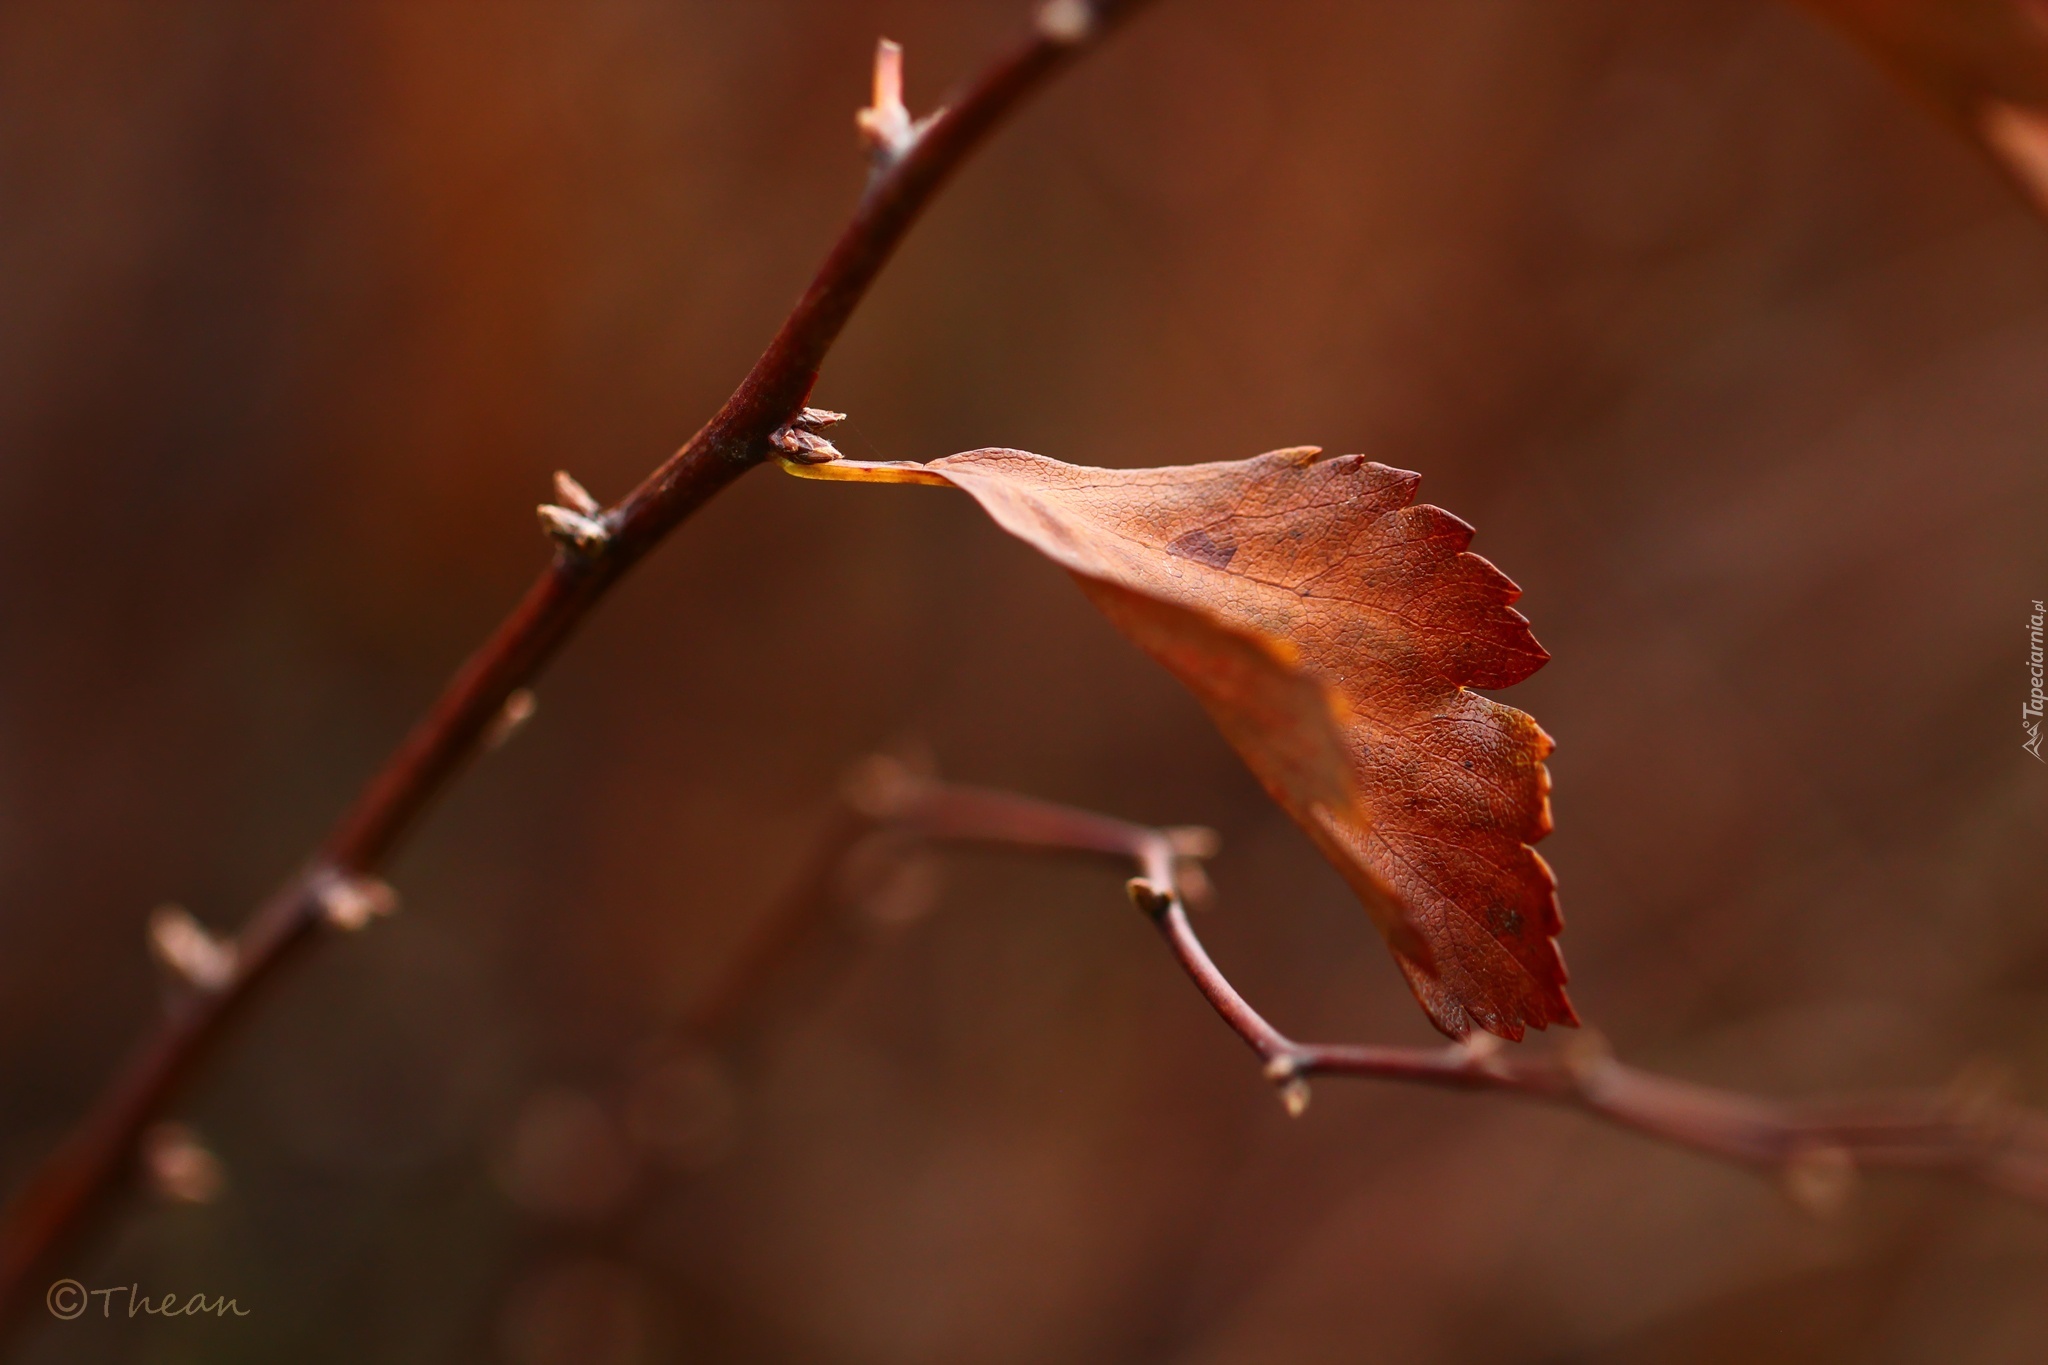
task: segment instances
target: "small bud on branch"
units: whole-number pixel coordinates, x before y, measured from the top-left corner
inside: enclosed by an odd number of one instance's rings
[[[603,525],[587,516],[557,505],[541,504],[536,511],[545,531],[566,548],[583,555],[590,555],[602,550],[610,540],[610,534]]]
[[[1037,24],[1040,32],[1055,41],[1067,44],[1076,44],[1086,41],[1092,34],[1096,21],[1092,5],[1086,0],[1048,0],[1038,11]]]
[[[347,876],[332,874],[317,893],[318,905],[327,922],[337,928],[351,932],[363,930],[372,920],[390,915],[397,909],[398,899],[395,889],[382,879],[366,876]]]
[[[842,454],[830,440],[793,424],[778,429],[769,436],[770,445],[796,463],[808,465],[822,464],[842,459]]]
[[[1309,1083],[1301,1076],[1299,1060],[1291,1054],[1282,1053],[1269,1060],[1264,1068],[1265,1077],[1276,1084],[1282,1104],[1290,1118],[1300,1118],[1305,1114],[1312,1098]]]
[[[216,1200],[227,1182],[225,1169],[219,1158],[204,1144],[197,1132],[185,1124],[174,1121],[162,1121],[150,1126],[139,1142],[140,1163],[148,1185],[162,1199],[179,1203],[206,1204]]]
[[[565,471],[558,471],[553,476],[556,498],[562,505],[587,518],[595,518],[601,510],[600,504],[578,481]]]
[[[234,940],[216,938],[180,905],[166,904],[153,911],[148,925],[148,941],[153,954],[162,965],[191,988],[208,993],[220,991],[233,981],[239,954]]]
[[[501,747],[520,731],[538,709],[538,698],[531,688],[522,688],[510,694],[479,743],[485,752],[491,752]]]
[[[903,48],[887,38],[878,40],[874,65],[871,104],[856,112],[856,125],[867,144],[874,175],[869,185],[904,159],[947,110],[943,106],[921,119],[913,120],[903,98]]]
[[[1164,914],[1173,902],[1172,894],[1142,877],[1135,877],[1126,882],[1126,890],[1134,905],[1144,914],[1155,919]]]
[[[878,40],[873,69],[872,99],[870,105],[856,112],[856,125],[870,149],[870,154],[879,169],[898,161],[909,150],[920,130],[914,125],[903,99],[903,50],[900,44],[884,38]]]

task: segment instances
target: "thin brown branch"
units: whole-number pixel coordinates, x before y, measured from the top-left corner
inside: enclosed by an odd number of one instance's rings
[[[1257,1055],[1291,1113],[1306,1109],[1309,1078],[1323,1076],[1405,1081],[1456,1089],[1501,1091],[1569,1107],[1675,1145],[1779,1174],[1794,1197],[1820,1207],[1838,1200],[1859,1168],[1919,1169],[1956,1173],[2037,1204],[2048,1205],[2048,1116],[2009,1104],[1993,1093],[1894,1093],[1800,1102],[1772,1100],[1668,1078],[1620,1063],[1590,1033],[1553,1052],[1524,1051],[1482,1034],[1465,1043],[1426,1047],[1299,1043],[1270,1023],[1241,995],[1203,946],[1188,915],[1186,888],[1206,849],[1201,831],[1156,829],[995,791],[899,776],[893,789],[864,803],[876,825],[914,838],[1111,855],[1134,864],[1139,874],[1128,883],[1133,902],[1152,919],[1185,972],[1222,1019]],[[745,973],[727,984],[736,993]]]
[[[803,408],[823,359],[882,268],[946,180],[1023,100],[1144,0],[1052,0],[1038,10],[1032,32],[933,117],[896,135],[846,226],[773,340],[725,404],[690,440],[613,509],[596,509],[571,479],[559,495],[580,506],[543,508],[543,523],[559,544],[552,563],[503,622],[471,656],[298,873],[257,910],[232,945],[234,970],[210,989],[188,991],[104,1091],[87,1116],[13,1199],[0,1226],[0,1312],[13,1313],[31,1297],[31,1279],[129,1170],[137,1138],[260,986],[328,924],[360,924],[390,896],[373,875],[469,758],[506,727],[507,709],[611,585],[667,534],[723,488],[775,452],[774,438],[811,417]]]

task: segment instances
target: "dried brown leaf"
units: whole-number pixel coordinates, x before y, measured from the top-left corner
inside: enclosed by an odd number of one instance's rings
[[[1326,459],[1304,447],[1233,462],[1134,470],[1080,468],[1018,450],[979,450],[921,465],[842,462],[785,467],[806,478],[949,485],[970,493],[999,525],[1067,568],[1108,618],[1188,685],[1264,785],[1344,875],[1378,923],[1424,1010],[1443,1032],[1463,1038],[1475,1025],[1510,1038],[1553,1022],[1576,1023],[1555,938],[1561,927],[1552,874],[1530,845],[1549,831],[1547,737],[1529,716],[1469,690],[1510,686],[1548,658],[1512,605],[1520,590],[1488,562],[1466,551],[1472,528],[1439,508],[1413,503],[1419,477],[1353,456]]]

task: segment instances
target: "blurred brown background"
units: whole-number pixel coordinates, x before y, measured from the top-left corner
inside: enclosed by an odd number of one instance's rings
[[[443,806],[394,869],[405,910],[288,973],[179,1108],[226,1163],[216,1202],[139,1204],[71,1270],[84,1282],[234,1294],[254,1315],[234,1322],[37,1322],[31,1361],[1506,1362],[2032,1362],[2048,1358],[2048,1218],[1939,1180],[1873,1179],[1832,1222],[1801,1214],[1766,1180],[1514,1101],[1328,1082],[1294,1123],[1122,899],[1115,871],[955,856],[931,913],[873,946],[839,988],[718,1079],[710,1134],[671,1171],[636,1167],[595,1104],[705,985],[793,872],[847,763],[880,744],[923,743],[949,775],[1225,834],[1210,945],[1255,1001],[1299,1037],[1431,1038],[1357,906],[1167,678],[1112,634],[1062,576],[942,493],[807,485],[762,471],[719,500],[627,583],[545,680],[538,719]],[[850,454],[918,459],[992,443],[1109,465],[1207,460],[1311,441],[1423,471],[1425,495],[1476,523],[1556,661],[1510,696],[1555,734],[1559,869],[1576,1001],[1631,1060],[1772,1093],[1942,1083],[1969,1065],[2048,1101],[2048,773],[2019,751],[2028,602],[2048,593],[2048,238],[1991,169],[1807,16],[1761,0],[1166,0],[1005,131],[913,238],[825,372],[817,400],[854,413]],[[226,928],[292,866],[545,554],[531,514],[556,466],[615,498],[711,411],[774,328],[862,181],[851,125],[877,34],[904,40],[920,110],[1018,28],[1024,0],[588,0],[578,3],[11,0],[0,12],[0,1159],[10,1186],[77,1115],[158,1006],[141,926],[166,899]]]

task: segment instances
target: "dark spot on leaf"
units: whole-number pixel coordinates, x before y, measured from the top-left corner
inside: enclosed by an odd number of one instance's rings
[[[1205,530],[1198,528],[1176,538],[1166,546],[1168,553],[1216,568],[1222,568],[1228,565],[1238,549],[1235,543],[1214,541]]]
[[[1489,911],[1488,917],[1492,927],[1496,933],[1512,937],[1519,935],[1523,926],[1523,918],[1517,910],[1497,906]]]

